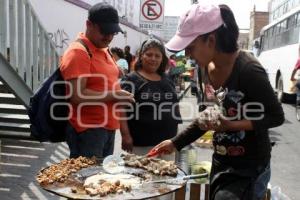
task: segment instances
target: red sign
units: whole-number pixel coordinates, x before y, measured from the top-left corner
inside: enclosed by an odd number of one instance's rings
[[[146,19],[151,20],[155,20],[159,18],[161,16],[163,8],[161,4],[156,0],[147,0],[142,6],[142,14]]]

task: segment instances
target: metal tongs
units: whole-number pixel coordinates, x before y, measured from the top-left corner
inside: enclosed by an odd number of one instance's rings
[[[206,178],[208,177],[208,173],[203,173],[201,174],[189,175],[175,178],[171,178],[167,179],[156,180],[145,182],[143,183],[163,183],[177,185],[177,184],[181,184],[186,181],[192,179]]]

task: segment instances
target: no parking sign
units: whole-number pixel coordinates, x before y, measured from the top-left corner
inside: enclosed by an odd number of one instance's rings
[[[161,30],[163,25],[164,19],[164,0],[141,0],[140,9],[140,28],[145,29],[157,30]]]

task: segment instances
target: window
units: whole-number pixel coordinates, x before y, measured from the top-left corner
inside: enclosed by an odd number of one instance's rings
[[[275,28],[275,35],[279,35],[280,31],[280,23],[276,24],[274,28]]]
[[[296,23],[298,27],[300,24],[300,13],[297,13],[297,18]]]
[[[280,33],[282,33],[286,31],[287,29],[287,20],[285,20],[281,22],[280,25]]]
[[[284,20],[281,21],[264,31],[262,36],[261,37],[261,51],[271,50],[272,49],[281,47],[287,45],[294,44],[300,42],[299,40],[300,28],[300,10],[299,13],[296,13],[292,15]],[[292,1],[290,0],[291,4],[289,5],[292,5]],[[276,12],[278,15],[278,8]],[[275,10],[274,13],[275,15]]]
[[[292,29],[295,25],[297,15],[295,14],[296,15],[290,16],[287,20],[287,29]]]

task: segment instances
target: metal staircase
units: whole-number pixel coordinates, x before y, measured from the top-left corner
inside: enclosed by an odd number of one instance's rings
[[[47,32],[38,20],[37,16],[31,6],[29,0],[0,0],[0,136],[21,136],[28,137],[30,134],[30,124],[27,112],[30,97],[43,81],[57,68],[59,58],[54,45],[49,37]]]

